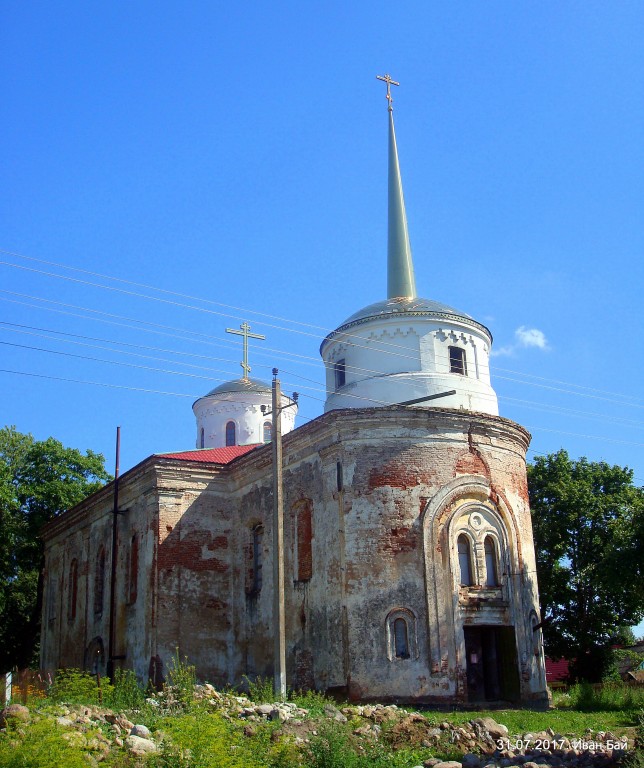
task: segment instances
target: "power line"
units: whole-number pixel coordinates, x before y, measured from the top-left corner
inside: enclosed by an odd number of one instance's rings
[[[171,354],[209,360],[213,359],[231,363],[236,362],[228,358],[220,358],[168,349],[93,337],[26,325],[0,321],[0,324],[5,326],[11,331],[38,336],[51,340],[51,336],[35,333],[31,331],[42,331],[60,336],[71,337],[73,339],[65,338],[60,340],[66,343],[75,344],[108,351],[113,351],[122,354],[177,364],[202,370],[228,374],[228,372],[220,369],[197,365],[181,361],[175,361],[125,350],[115,350],[97,345],[76,341],[76,339],[83,339],[101,342],[119,346],[156,351],[161,351]],[[643,423],[617,417],[606,417],[605,415],[581,411],[508,397],[500,396],[500,400],[516,402],[531,408],[544,411],[551,410],[613,422],[619,422],[631,426],[638,426]],[[283,372],[318,385],[317,387],[307,387],[301,384],[293,386],[323,392],[326,391],[319,387],[319,382],[289,371]],[[181,372],[162,369],[159,371],[177,374]],[[412,381],[402,380],[400,384],[412,384]],[[95,358],[89,358],[101,362],[111,362]],[[34,347],[38,351],[52,351]],[[260,364],[260,367],[269,367]]]
[[[496,378],[510,381],[521,384],[526,384],[543,388],[550,389],[575,396],[580,396],[603,400],[607,402],[612,402],[618,405],[624,405],[625,403],[607,398],[603,398],[599,396],[585,393],[566,390],[559,387],[553,387],[535,382],[529,381],[524,381],[510,377],[499,376],[497,373]],[[104,315],[111,317],[118,317],[139,323],[145,323],[150,324],[149,321],[142,321],[135,318],[129,318],[101,311],[83,307],[79,307],[48,299],[43,299],[39,297],[28,297],[33,298],[39,301],[44,301],[69,306],[93,313]],[[206,336],[199,332],[191,331],[184,329],[178,329],[172,326],[168,326],[156,324],[151,324],[157,328],[166,328],[178,331],[183,334],[189,334],[192,336]],[[382,375],[382,371],[378,371],[364,368],[359,368],[355,366],[347,366],[347,369],[367,373],[373,373],[378,375]],[[208,339],[201,342],[212,345],[230,347],[221,343],[215,342]],[[294,356],[287,351],[278,349],[270,348],[274,353]],[[306,358],[315,361],[315,366],[319,365],[319,359],[301,355],[297,355],[298,358]],[[257,349],[255,353],[265,355],[269,354],[261,349]],[[482,392],[479,396],[492,400],[495,399],[491,396],[487,396]],[[183,338],[185,341],[186,336],[178,336],[175,334],[163,334],[179,338]],[[644,407],[634,403],[630,403],[631,406],[639,408]],[[291,374],[305,380],[307,379],[299,374]],[[544,377],[533,377],[545,381],[549,380]],[[259,363],[259,367],[269,367],[269,366]],[[519,373],[519,375],[526,376],[533,376],[530,374],[525,374]],[[173,354],[188,354],[179,352],[170,352]],[[109,341],[109,343],[115,343],[124,344],[126,343]],[[139,329],[150,332],[150,329],[144,328]],[[626,397],[618,393],[614,393],[619,397]],[[48,307],[44,308],[50,311],[58,311],[52,310]],[[386,350],[381,354],[388,354]],[[16,295],[12,292],[7,292],[13,295]],[[62,333],[57,331],[52,331],[56,333]],[[581,385],[571,385],[577,387]],[[143,345],[137,345],[143,348]],[[213,358],[217,360],[222,358]],[[593,390],[597,392],[602,390]],[[413,359],[412,356],[407,356]]]
[[[597,395],[587,394],[587,392],[579,392],[567,390],[560,387],[551,386],[544,384],[540,384],[533,381],[524,381],[520,379],[495,374],[496,378],[524,385],[527,384],[558,392],[575,396],[580,396],[589,397],[607,402],[611,402],[618,405],[629,405],[632,407],[642,408],[643,406],[631,402],[627,403],[618,400],[614,400]],[[621,393],[609,392],[572,383],[549,379],[542,377],[515,371],[509,369],[499,368],[494,370],[500,370],[513,373],[524,378],[538,379],[540,381],[551,381],[558,384],[564,384],[567,386],[573,387],[578,390],[586,390],[590,392],[602,392],[605,394],[611,394],[615,397],[620,398],[627,398],[633,401],[633,396],[625,395]],[[58,275],[40,270],[34,270],[18,265],[11,264],[7,262],[0,262],[19,269],[26,269],[29,271],[38,272],[45,275],[61,279],[67,279],[76,282],[110,290],[119,290],[109,286],[105,286],[87,281],[77,280],[66,276]],[[146,288],[152,290],[157,290],[172,295],[186,296],[185,294],[181,294],[163,289],[158,289],[153,286],[146,286],[118,278],[103,275],[104,279],[109,279]],[[170,302],[163,300],[167,303],[183,307],[200,311],[208,311],[201,307],[197,307],[190,305],[186,305],[179,302]],[[130,291],[120,291],[141,298],[160,301],[159,297],[152,297]],[[204,299],[199,299],[195,297],[188,297],[190,298],[219,306],[238,310],[239,308],[233,307]],[[285,318],[276,318],[285,322],[292,322],[307,327],[323,329],[321,327],[306,323],[301,323],[298,321],[291,321]],[[397,356],[410,358],[414,356],[409,355],[394,353],[387,349],[379,349],[380,354],[396,354]],[[181,329],[181,333],[188,334],[192,337],[203,337],[206,335],[197,332]],[[319,365],[317,358],[313,358],[309,356],[298,355],[299,360],[315,360],[315,364]],[[68,267],[64,265],[57,265],[65,269],[69,269],[92,274],[100,275],[100,273],[91,273],[86,270],[78,270],[73,267]],[[354,367],[353,370],[382,375],[382,371],[371,371]],[[283,328],[279,326],[270,326],[286,332],[304,333],[287,328]],[[275,316],[249,310],[247,311],[259,316],[266,316],[275,319]],[[130,321],[140,324],[151,324],[147,321],[143,321],[136,318],[129,318]],[[13,254],[21,258],[25,258],[43,263],[54,263],[28,257],[23,257],[18,254]],[[402,346],[394,343],[386,343],[387,346],[399,349],[406,349]],[[100,313],[100,311],[87,308],[83,308],[84,311],[109,315],[109,313]],[[292,355],[290,352],[282,350],[273,350],[279,354]],[[363,337],[353,334],[346,334],[347,336],[356,338],[364,341]],[[233,315],[229,315],[225,313],[215,312],[210,311],[212,314],[216,314],[224,316],[233,317]],[[364,348],[364,344],[356,344],[352,342],[348,342],[351,346]],[[541,404],[534,404],[534,406],[542,410],[549,408]],[[298,374],[292,373],[292,375],[307,381],[306,377],[303,377]],[[570,409],[560,409],[564,412],[575,413]],[[177,375],[178,371],[164,371],[160,371],[170,373]],[[115,361],[104,361],[97,358],[97,362],[108,362],[113,363]],[[585,414],[594,418],[601,418],[597,415]],[[36,298],[39,301],[45,301],[49,302],[52,300]],[[303,335],[315,336],[316,334],[307,333]],[[626,420],[617,418],[617,420],[627,423]],[[266,354],[259,350],[257,350],[257,354]],[[501,395],[501,399],[505,399],[512,400],[512,398],[505,398]],[[138,329],[148,331],[151,329],[145,328]],[[38,350],[40,351],[51,352],[51,350]],[[146,368],[145,366],[133,366],[135,367]],[[217,345],[217,342],[209,342],[212,344]],[[158,370],[160,369],[147,368],[150,370]],[[574,415],[581,415],[580,411]],[[119,317],[117,314],[112,317]],[[222,343],[217,346],[224,346]],[[556,405],[551,407],[556,409]],[[158,325],[156,327],[165,327]],[[209,369],[213,371],[218,369]],[[348,365],[347,368],[352,369]],[[124,364],[122,363],[115,363],[116,364]],[[192,338],[193,341],[197,339]],[[177,352],[176,354],[183,354]],[[169,353],[174,354],[174,352]],[[304,364],[309,364],[305,362]],[[315,389],[311,387],[310,389]]]
[[[288,318],[232,305],[143,283],[138,282],[61,263],[29,256],[5,249],[0,249],[1,253],[25,260],[43,264],[120,283],[208,304],[244,313],[302,326],[323,332],[325,336],[332,332],[325,327]],[[639,399],[633,396],[599,389],[560,380],[553,380],[531,374],[527,374],[497,366],[497,370],[547,381],[603,394],[607,394],[628,399]],[[110,286],[79,280],[63,275],[59,275],[38,270],[31,270],[60,279],[70,280],[109,290],[118,290]],[[203,308],[176,302],[169,303],[199,311],[208,311]],[[127,291],[123,292],[151,300],[165,301],[157,297],[144,295]],[[0,263],[19,269],[30,269],[30,268],[4,261]],[[382,342],[387,346],[402,349],[406,349],[401,345],[391,342]],[[299,332],[291,329],[266,324],[271,327],[289,332]],[[213,313],[233,318],[230,314],[214,312]],[[318,334],[305,334],[314,336],[319,339]],[[355,334],[342,334],[351,337]],[[355,337],[364,340],[361,336]]]

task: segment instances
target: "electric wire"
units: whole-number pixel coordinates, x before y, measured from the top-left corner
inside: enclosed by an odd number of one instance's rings
[[[622,401],[616,401],[609,398],[605,398],[595,395],[567,390],[557,387],[551,387],[547,385],[529,381],[525,381],[511,377],[505,377],[495,373],[496,378],[504,379],[516,383],[525,384],[550,389],[575,396],[583,396],[595,399],[603,400],[608,402],[612,402],[619,405],[623,405]],[[374,373],[378,375],[382,375],[382,372],[369,369],[361,368],[354,366],[346,366],[347,370],[358,371],[368,373]],[[162,327],[169,328],[193,335],[206,335],[193,331],[187,331],[184,329],[177,329],[171,326],[160,326]],[[207,339],[204,343],[206,343],[217,346],[226,346],[227,350],[231,348],[230,344],[236,344],[232,341],[228,344],[224,345]],[[480,393],[479,397],[485,398],[491,401],[494,401],[494,396],[484,393]],[[261,354],[266,355],[269,353],[264,351],[265,348],[257,348],[253,350],[255,354]],[[113,317],[116,316],[110,313],[103,313],[102,311],[85,308],[81,308],[91,312],[97,312],[101,314],[108,314]],[[289,351],[274,349],[272,351],[279,354],[290,354]],[[271,366],[260,363],[256,363],[257,367],[270,368]],[[306,377],[293,373],[293,376],[306,380]],[[629,403],[633,407],[640,408],[644,407],[634,403]],[[168,334],[177,338],[186,338],[182,336],[174,334]],[[149,322],[147,321],[138,321],[137,319],[129,318],[125,318],[137,322]],[[108,340],[107,343],[124,343]],[[544,377],[534,377],[543,380],[548,380]],[[182,353],[176,352],[176,354],[188,354],[186,353]],[[316,366],[318,366],[320,362],[316,361]],[[44,301],[52,301],[48,299],[44,299]],[[57,331],[52,331],[55,333],[62,333]],[[150,329],[141,329],[145,331]],[[571,385],[574,386],[582,386],[580,385]],[[538,404],[534,404],[535,408]],[[144,345],[137,345],[142,347]],[[309,358],[313,360],[316,358]],[[58,303],[62,302],[54,302]],[[222,358],[214,358],[218,359]]]
[[[248,314],[253,314],[322,331],[326,335],[333,332],[321,326],[292,319],[226,304],[211,299],[207,299],[117,277],[51,261],[40,259],[4,249],[0,249],[0,253],[4,253],[13,257],[57,267],[137,287],[159,292],[230,309]],[[531,374],[526,374],[497,366],[497,370],[530,377],[587,390],[629,399],[638,399],[631,395],[606,391],[591,387],[558,380],[553,380]],[[37,270],[31,270],[61,279],[69,280],[109,290],[122,290],[100,284]],[[183,304],[179,302],[168,302],[183,307],[200,311],[210,311],[200,307]],[[146,298],[150,300],[166,301],[153,296],[142,295],[133,292],[123,291],[141,298]],[[32,269],[0,260],[0,264],[20,269]],[[402,345],[391,342],[382,342],[384,346],[405,349]],[[293,329],[267,325],[288,332],[300,332]],[[234,317],[230,314],[213,312],[225,316]],[[344,332],[342,337],[355,335]],[[319,334],[306,334],[318,338]],[[360,340],[364,340],[362,336],[356,335]],[[365,345],[351,344],[359,347]]]
[[[115,350],[98,345],[75,341],[78,339],[84,339],[117,345],[157,351],[209,360],[212,359],[232,363],[236,362],[228,358],[214,358],[210,356],[136,344],[92,337],[49,329],[44,329],[0,320],[0,324],[12,331],[37,336],[51,340],[47,333],[52,333],[58,336],[66,336],[74,338],[56,339],[66,343],[77,344],[106,351],[114,351],[120,354],[135,356],[158,361],[171,363],[207,371],[228,374],[226,370],[197,365],[181,361],[175,361],[125,350]],[[587,416],[591,418],[621,423],[628,426],[638,426],[643,423],[617,417],[606,417],[605,415],[548,405],[511,397],[499,396],[501,400],[520,403],[525,407],[543,411],[555,411],[580,416]],[[297,378],[301,378],[319,386],[307,387],[299,383],[293,385],[316,391],[324,392],[317,381],[302,376],[294,372],[281,369],[286,373]],[[167,371],[163,369],[151,369],[160,372],[180,373],[176,371]],[[45,334],[33,333],[33,331],[45,331]],[[33,348],[39,351],[52,351],[39,348]],[[109,362],[96,358],[92,358],[99,362]],[[410,382],[403,380],[402,384]]]
[[[607,402],[612,402],[621,405],[628,405],[639,408],[644,407],[631,402],[625,402],[608,398],[588,394],[587,392],[600,392],[606,394],[610,394],[614,397],[622,398],[628,400],[636,399],[633,396],[615,392],[609,392],[607,391],[576,384],[569,382],[563,382],[542,377],[515,371],[508,369],[497,367],[495,365],[494,369],[496,378],[521,384],[529,384],[533,386],[539,386],[546,389],[576,396],[581,396],[590,397]],[[555,383],[560,383],[578,390],[588,390],[585,392],[577,392],[564,389],[560,387],[556,387],[545,384],[539,384],[533,381],[527,381],[506,376],[499,375],[499,374],[495,372],[499,370],[509,372],[524,378],[530,378],[537,379],[540,381],[549,381]],[[590,435],[581,435],[577,433],[567,432],[563,431],[537,427],[529,427],[529,429],[554,432],[592,439],[606,439],[612,442],[626,442],[630,444],[640,445],[637,443],[633,443],[629,441],[622,441]],[[213,302],[204,299],[203,301],[217,305],[222,306],[241,311],[243,311],[247,314],[252,313],[259,316],[266,316],[274,318],[277,316],[271,316],[251,310],[245,310],[228,305],[224,305],[217,302]],[[278,319],[284,322],[292,322],[306,327],[317,328],[322,328],[319,326],[314,326],[313,324],[301,323],[298,321],[291,321],[285,318],[277,318]],[[72,279],[75,282],[79,282],[91,285],[100,288],[106,288],[110,290],[114,290],[111,286],[103,286],[99,284],[94,284],[88,281],[80,281]],[[201,307],[196,307],[189,305],[183,305],[178,302],[166,302],[190,309],[195,309],[201,311],[205,310]],[[65,279],[71,279],[65,276],[62,276],[51,273],[45,273],[40,270],[30,270],[43,273],[48,276]],[[154,300],[159,300],[158,297],[153,297],[135,294],[134,292],[125,291],[125,293],[129,293],[133,295],[138,295],[136,297]],[[181,329],[181,332],[193,336],[201,336],[205,335],[197,332]],[[162,289],[157,289],[152,286],[145,286],[152,290],[157,290],[171,294],[178,295],[184,295]],[[112,278],[108,276],[103,276],[107,279],[111,279],[136,285],[143,285],[141,284],[135,284],[130,281],[126,281],[119,278]],[[304,333],[300,331],[294,331],[294,329],[284,328],[276,326],[271,326],[287,332],[291,332]],[[148,321],[144,321],[134,318],[130,318],[131,321],[137,323],[148,323]],[[401,345],[391,344],[387,344],[387,346],[397,347],[401,349],[405,349]],[[233,316],[225,313],[213,312],[211,313],[231,317]],[[19,265],[15,265],[5,262],[1,262],[13,267],[24,268]],[[98,310],[94,310],[83,307],[84,311],[93,312],[98,312]],[[381,353],[388,354],[392,354],[391,350],[381,350]],[[541,406],[540,410],[543,410],[543,404],[532,404],[535,408]],[[585,413],[592,418],[597,418],[599,415],[591,414]],[[565,412],[569,412],[573,413],[572,409],[561,409]],[[616,421],[626,422],[628,420],[621,419],[617,417]],[[41,299],[36,297],[36,300],[41,301],[51,301],[47,299]],[[177,374],[179,372],[167,371],[162,370],[161,372],[173,373]],[[298,374],[292,373],[293,376],[305,379]],[[116,361],[103,361],[99,359],[98,362],[108,362],[113,363]],[[286,354],[291,354],[287,351],[282,350],[281,353]],[[145,369],[149,369],[148,367],[144,366],[133,366],[136,367],[140,367]],[[354,344],[350,342],[351,345],[358,347],[363,345]],[[260,355],[261,351],[259,349],[254,352]],[[316,360],[316,364],[319,364],[316,358],[308,358],[312,360]],[[76,269],[72,267],[66,267],[62,264],[63,268]],[[507,399],[512,400],[512,398],[504,398],[502,395],[500,399]],[[401,355],[396,356],[407,357],[411,357],[408,355]],[[582,415],[584,412],[579,412],[575,415]],[[38,350],[40,351],[51,352],[51,350]],[[32,259],[30,257],[23,257],[18,254],[22,258]],[[551,406],[552,409],[557,409],[557,406]],[[523,404],[531,407],[528,405],[530,401],[526,401],[528,402]],[[309,356],[300,356],[298,357],[305,358]],[[44,260],[31,259],[37,261],[42,261]],[[201,300],[194,297],[189,297],[198,300]],[[304,334],[307,335],[317,335],[315,334]],[[361,369],[366,372],[367,372],[367,369]],[[128,388],[121,385],[121,388]],[[356,337],[365,340],[359,336]],[[262,367],[266,367],[260,364],[258,364]],[[89,273],[92,274],[100,274],[98,273]],[[77,270],[81,272],[85,270]],[[145,331],[149,329],[141,329]],[[157,369],[151,369],[149,370],[159,370]],[[183,363],[179,363],[178,364],[183,365]],[[173,354],[175,353],[171,352],[169,353]],[[180,338],[185,338],[185,336]]]

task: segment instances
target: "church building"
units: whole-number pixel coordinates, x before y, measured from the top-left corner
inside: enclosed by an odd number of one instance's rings
[[[281,395],[284,532],[283,547],[286,673],[287,687],[317,689],[359,700],[393,700],[443,704],[482,702],[546,702],[547,696],[525,460],[531,435],[521,426],[500,416],[489,372],[492,335],[483,324],[462,311],[417,295],[395,136],[390,86],[395,83],[387,76],[389,148],[387,298],[356,311],[323,339],[319,350],[326,370],[325,414],[295,429],[296,399]],[[194,403],[196,449],[151,456],[119,477],[116,503],[113,482],[49,523],[46,529],[41,659],[42,668],[77,667],[103,672],[110,667],[133,669],[140,679],[159,684],[175,651],[195,665],[198,677],[218,685],[240,683],[243,676],[274,676],[273,459],[272,385],[248,377],[247,342],[255,336],[245,322],[240,329],[245,348],[242,378],[216,387]]]

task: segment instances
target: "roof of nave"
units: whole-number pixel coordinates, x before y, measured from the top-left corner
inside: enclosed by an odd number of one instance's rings
[[[171,453],[155,454],[155,457],[185,461],[195,461],[208,463],[227,464],[231,462],[235,459],[247,453],[262,444],[250,444],[252,445],[240,446],[241,445],[204,449],[200,449]]]

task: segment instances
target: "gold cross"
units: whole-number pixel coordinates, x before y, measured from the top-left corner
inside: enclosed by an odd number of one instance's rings
[[[245,321],[240,326],[240,330],[238,330],[227,328],[226,332],[237,335],[241,335],[243,338],[243,360],[240,364],[243,370],[242,380],[248,381],[248,375],[251,370],[251,368],[248,363],[248,338],[253,338],[263,340],[267,337],[263,335],[250,333],[251,326]]]
[[[387,83],[387,92],[386,97],[388,101],[388,110],[393,112],[393,99],[391,95],[391,85],[399,86],[400,83],[392,79],[388,73],[383,76],[376,76],[378,79]]]

